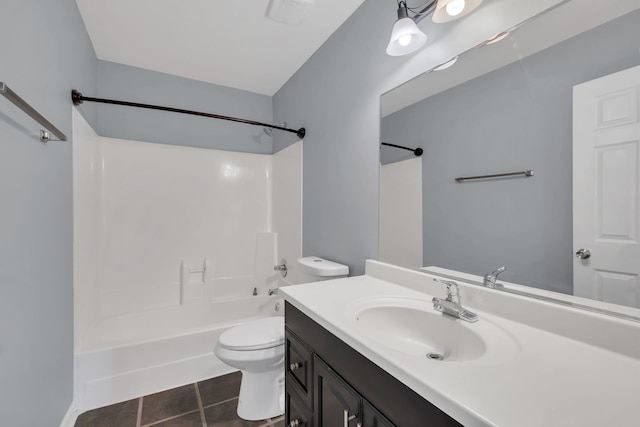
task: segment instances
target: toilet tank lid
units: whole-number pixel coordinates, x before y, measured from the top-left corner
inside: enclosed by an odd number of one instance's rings
[[[304,257],[297,260],[301,270],[308,274],[320,277],[326,277],[345,276],[349,274],[349,267],[345,265],[334,262],[314,256],[310,256],[308,257]]]

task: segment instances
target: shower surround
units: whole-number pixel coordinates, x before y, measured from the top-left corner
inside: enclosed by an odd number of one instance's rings
[[[272,268],[283,257],[291,263],[301,256],[301,176],[302,141],[274,155],[232,152],[99,137],[74,109],[74,144],[73,149],[74,215],[75,407],[81,411],[224,374],[232,370],[216,359],[212,350],[218,336],[227,329],[247,319],[278,314],[278,298],[267,294],[268,289],[287,283]],[[292,266],[288,281],[295,284],[298,271]]]

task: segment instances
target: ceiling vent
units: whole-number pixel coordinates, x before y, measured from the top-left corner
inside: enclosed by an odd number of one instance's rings
[[[315,0],[271,0],[267,12],[267,17],[273,20],[283,23],[293,25],[300,24],[306,15],[308,8],[313,4]]]

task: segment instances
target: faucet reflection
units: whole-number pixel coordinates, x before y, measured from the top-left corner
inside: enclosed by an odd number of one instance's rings
[[[497,276],[505,271],[506,271],[506,267],[502,266],[490,273],[484,275],[484,279],[483,282],[484,286],[491,288],[499,288],[503,286],[499,284],[496,284]]]

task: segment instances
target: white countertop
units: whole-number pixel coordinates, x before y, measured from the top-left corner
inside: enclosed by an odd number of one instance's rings
[[[626,352],[594,345],[597,339],[587,342],[549,331],[549,327],[538,328],[530,322],[519,322],[507,317],[498,317],[489,310],[494,293],[460,284],[463,306],[479,315],[479,321],[468,326],[483,334],[489,324],[496,325],[517,342],[516,350],[491,362],[482,359],[459,362],[447,361],[434,361],[397,351],[363,334],[352,320],[354,303],[365,298],[382,297],[400,297],[424,300],[430,306],[432,296],[444,297],[444,286],[433,282],[434,276],[367,261],[367,275],[350,278],[279,288],[281,295],[305,314],[416,392],[465,426],[563,427],[574,426],[640,426],[640,359]],[[588,328],[597,334],[598,325],[603,325],[602,333],[610,334],[620,324],[621,331],[640,330],[640,324],[591,314],[575,313],[570,309],[557,306],[560,314],[557,320],[562,321],[566,329],[567,318],[575,329]],[[524,300],[520,297],[499,295],[499,303],[513,299],[514,306],[527,306],[529,318],[540,306],[540,313],[548,317],[549,310],[557,310],[551,304]],[[469,304],[465,304],[465,291],[469,296]],[[370,270],[385,273],[372,275]],[[398,276],[398,280],[381,279]]]

